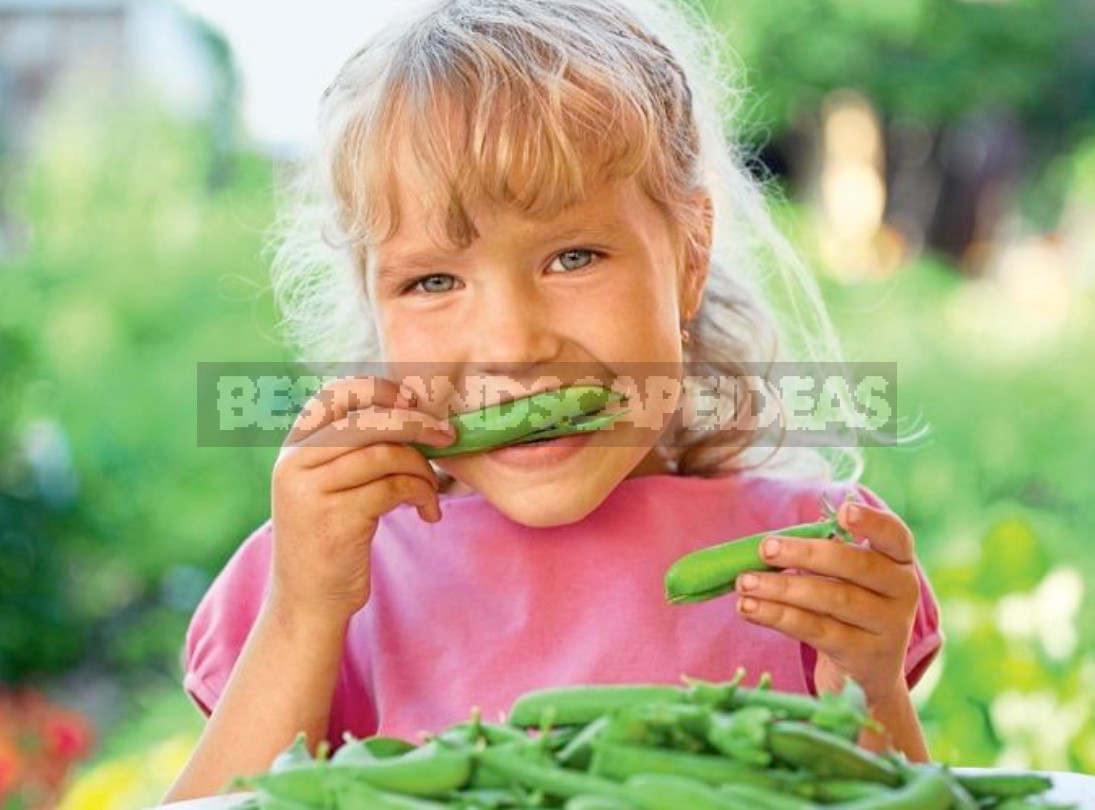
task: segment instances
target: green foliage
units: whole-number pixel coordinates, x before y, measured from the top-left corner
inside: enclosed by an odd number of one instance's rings
[[[715,23],[727,31],[726,42],[748,73],[750,85],[759,90],[759,105],[748,112],[761,125],[783,131],[798,113],[813,111],[828,92],[843,87],[859,88],[888,115],[934,125],[980,110],[1013,109],[1049,137],[1092,117],[1095,106],[1095,65],[1090,58],[1090,43],[1095,35],[1095,8],[1083,0],[1015,0],[1011,2],[962,2],[958,0],[784,0],[778,4],[761,0],[695,0]]]
[[[1089,529],[1095,519],[1090,467],[1095,451],[1095,425],[1090,421],[1089,388],[1082,373],[1095,353],[1094,299],[1076,280],[1074,294],[1080,303],[1054,339],[1023,355],[1014,354],[1002,338],[1042,317],[1025,305],[1022,318],[1000,318],[999,335],[985,330],[977,347],[965,339],[974,313],[963,308],[971,288],[946,268],[926,262],[908,267],[891,279],[849,287],[827,286],[826,293],[845,338],[849,360],[888,359],[897,361],[899,412],[929,422],[933,430],[929,444],[911,451],[869,447],[864,480],[904,517],[916,535],[921,559],[941,603],[946,645],[922,712],[933,755],[962,765],[1016,765],[1091,771],[1095,766],[1095,653],[1095,605],[1084,584],[1095,580],[1095,560],[1089,552]]]
[[[18,447],[43,424],[70,453],[75,483],[61,520],[36,501],[50,501],[49,488],[13,500],[12,471],[6,476],[0,508],[18,508],[17,517],[3,520],[3,555],[33,548],[12,571],[26,571],[22,589],[3,588],[1,615],[14,626],[16,617],[40,617],[23,625],[35,638],[24,647],[0,634],[0,644],[26,650],[28,661],[3,651],[4,677],[17,679],[65,669],[81,651],[101,666],[128,672],[150,667],[173,670],[190,610],[236,543],[266,517],[269,470],[275,448],[201,448],[195,444],[197,361],[284,359],[284,351],[272,335],[274,316],[259,255],[261,233],[271,219],[270,168],[266,159],[244,153],[235,160],[230,178],[213,192],[205,187],[212,146],[200,127],[180,124],[148,102],[109,105],[89,91],[52,109],[40,133],[37,151],[23,167],[12,209],[30,228],[27,248],[0,266],[0,370],[7,384],[0,398],[0,454],[11,471],[29,467]]]

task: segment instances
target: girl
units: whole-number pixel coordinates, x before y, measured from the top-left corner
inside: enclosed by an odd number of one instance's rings
[[[236,775],[263,771],[299,730],[338,747],[344,733],[416,736],[466,718],[475,704],[491,719],[533,687],[594,682],[678,682],[681,674],[722,681],[743,665],[753,678],[770,671],[776,689],[817,693],[856,678],[888,736],[863,735],[863,746],[893,745],[918,761],[928,757],[909,693],[941,646],[937,606],[916,562],[911,531],[872,491],[856,483],[862,466],[854,448],[845,478],[818,452],[758,449],[761,433],[734,422],[705,432],[677,417],[659,431],[621,420],[610,431],[431,462],[412,443],[444,447],[454,436],[443,420],[454,400],[411,373],[402,380],[371,374],[332,381],[300,412],[272,472],[272,517],[243,543],[200,604],[187,635],[185,688],[210,721],[169,800],[217,793]],[[346,63],[322,99],[320,150],[285,218],[275,263],[275,288],[303,354],[429,369],[455,391],[477,376],[540,392],[571,383],[579,366],[611,381],[642,364],[692,364],[731,378],[752,359],[838,357],[831,329],[809,277],[771,224],[762,196],[722,134],[726,105],[711,32],[659,6],[606,0],[440,0],[383,32]],[[851,492],[858,498],[840,512],[857,545],[773,537],[763,552],[781,571],[740,577],[737,596],[686,606],[666,605],[661,577],[680,554],[729,538],[817,519],[820,495],[838,503]],[[759,284],[765,268],[783,274],[795,317],[782,321]],[[667,405],[678,415],[695,391],[672,387]]]

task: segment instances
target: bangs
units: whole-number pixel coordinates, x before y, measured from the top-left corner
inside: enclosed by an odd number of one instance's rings
[[[676,145],[675,133],[666,131],[667,109],[675,106],[664,82],[627,80],[630,70],[610,74],[606,56],[564,51],[521,29],[461,32],[429,27],[407,40],[378,92],[374,116],[350,122],[334,163],[335,184],[347,209],[344,214],[361,252],[390,238],[399,227],[398,184],[412,172],[420,182],[431,231],[437,226],[451,244],[464,248],[477,236],[469,211],[486,204],[509,206],[531,218],[549,218],[582,201],[601,184],[637,176],[640,186],[655,203],[664,208],[670,196],[666,147]]]

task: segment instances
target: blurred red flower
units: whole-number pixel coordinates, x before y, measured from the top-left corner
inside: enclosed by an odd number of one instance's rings
[[[90,723],[78,712],[51,702],[40,692],[26,688],[8,691],[0,688],[0,806],[6,805],[9,800],[16,799],[16,805],[31,810],[45,810],[56,803],[71,767],[90,752],[94,737]]]

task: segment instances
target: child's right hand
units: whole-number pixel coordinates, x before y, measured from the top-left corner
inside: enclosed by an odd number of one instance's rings
[[[370,546],[380,516],[402,503],[414,504],[423,520],[440,521],[437,476],[423,454],[405,443],[414,441],[445,447],[456,437],[437,418],[412,408],[415,402],[393,381],[372,375],[332,381],[319,390],[302,408],[275,463],[272,476],[273,566],[269,598],[282,610],[347,619],[368,602],[370,582]]]

